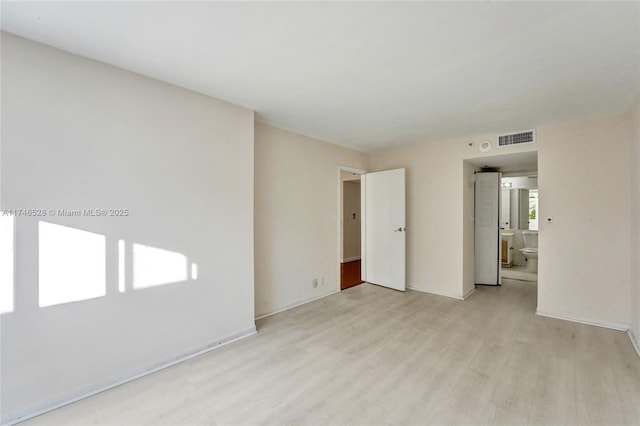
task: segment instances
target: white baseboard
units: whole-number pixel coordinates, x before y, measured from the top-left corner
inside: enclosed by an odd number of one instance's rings
[[[459,300],[464,300],[470,296],[475,290],[475,288],[474,288],[462,296],[449,293],[440,291],[432,290],[426,290],[421,288],[417,288],[407,284],[407,288],[416,291],[447,297]]]
[[[336,290],[317,296],[313,296],[310,298],[303,299],[299,301],[289,304],[272,312],[260,315],[254,319],[257,320],[265,318],[290,309],[315,301],[334,294],[339,292],[341,290]]]
[[[474,284],[474,287],[472,288],[466,293],[462,296],[462,299],[465,300],[472,295],[475,291],[476,289]]]
[[[628,334],[632,344],[634,347],[639,357],[640,357],[640,343],[638,340],[637,336],[633,333],[631,329],[630,329],[628,330],[627,331],[627,335]]]
[[[254,326],[226,336],[211,343],[202,348],[174,357],[168,359],[134,375],[118,379],[111,383],[96,389],[86,391],[81,394],[51,405],[34,412],[9,420],[0,426],[7,426],[16,424],[73,403],[100,393],[137,379],[151,374],[191,359],[226,345],[258,333],[257,332],[255,325]]]
[[[353,257],[345,258],[342,260],[342,263],[345,263],[354,261],[361,260],[361,256],[357,256]]]
[[[619,331],[628,331],[629,327],[627,324],[608,322],[594,320],[581,318],[558,314],[554,314],[537,310],[536,309],[536,314],[542,316],[579,323],[611,329]]]

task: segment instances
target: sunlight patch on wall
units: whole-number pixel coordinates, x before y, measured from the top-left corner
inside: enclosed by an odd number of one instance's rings
[[[0,313],[4,313],[13,312],[14,308],[14,220],[13,216],[0,216]]]
[[[196,263],[192,263],[191,266],[191,278],[192,280],[196,280],[198,276],[198,268]]]
[[[44,222],[39,222],[39,307],[45,307],[75,301],[79,301],[104,296],[106,293],[106,263],[105,236],[98,234],[65,226]]]
[[[125,240],[119,240],[118,243],[118,286],[119,292],[124,292],[125,290]]]
[[[133,287],[137,289],[150,287],[179,282],[187,280],[187,258],[183,254],[140,244],[133,244]]]

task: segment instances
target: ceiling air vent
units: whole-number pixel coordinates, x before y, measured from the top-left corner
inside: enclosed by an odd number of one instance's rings
[[[528,130],[520,132],[501,135],[500,134],[497,139],[498,141],[497,147],[503,147],[515,145],[531,143],[535,143],[535,130]]]

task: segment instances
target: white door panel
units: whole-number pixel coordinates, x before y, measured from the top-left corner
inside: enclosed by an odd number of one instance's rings
[[[398,290],[404,291],[406,287],[405,275],[406,253],[405,196],[405,169],[392,170],[365,174],[362,178],[362,209],[364,213],[362,225],[363,247],[362,277],[365,281]]]
[[[476,173],[475,178],[475,212],[474,216],[475,224],[475,284],[499,285],[500,263],[499,249],[500,241],[500,187],[501,173]]]

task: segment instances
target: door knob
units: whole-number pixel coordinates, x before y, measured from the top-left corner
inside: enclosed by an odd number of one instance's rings
[[[403,228],[401,227],[396,229],[395,228],[394,232],[402,232],[406,230],[406,228]]]

